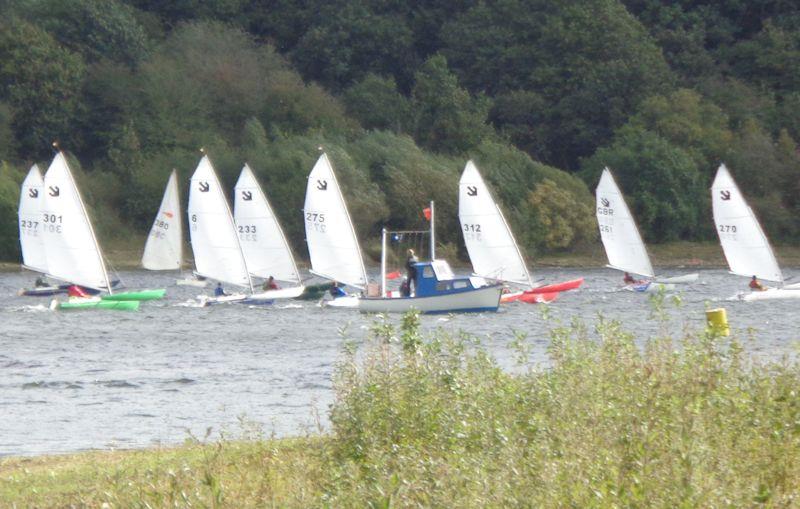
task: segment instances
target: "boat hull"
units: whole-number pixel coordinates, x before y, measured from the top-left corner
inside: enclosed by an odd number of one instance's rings
[[[165,289],[152,289],[150,290],[145,290],[126,292],[121,292],[109,295],[105,295],[101,296],[101,300],[106,301],[143,301],[164,299],[166,291]]]
[[[555,293],[576,289],[580,287],[584,281],[584,278],[579,278],[573,280],[537,287],[530,290],[527,290],[523,293],[528,294]]]
[[[31,296],[38,297],[51,296],[61,294],[68,294],[68,285],[61,285],[55,286],[40,287],[27,289],[23,289],[19,290],[18,295],[23,296]]]
[[[686,284],[696,282],[699,278],[699,273],[692,273],[684,275],[669,277],[660,277],[656,279],[656,283],[669,284]]]
[[[495,285],[471,290],[424,297],[376,298],[365,298],[345,297],[332,301],[326,304],[333,307],[354,307],[351,305],[354,301],[358,310],[365,313],[402,313],[412,310],[417,310],[423,313],[449,313],[497,311],[499,306],[502,287]]]
[[[743,292],[730,298],[729,300],[737,300],[747,302],[766,300],[789,299],[800,299],[800,289],[775,288],[771,288],[763,291]]]
[[[263,304],[270,303],[275,300],[288,299],[296,298],[303,294],[305,287],[301,286],[293,287],[267,291],[253,294],[248,297],[242,302],[248,304]]]
[[[668,284],[652,282],[645,282],[647,283],[629,285],[624,288],[628,290],[641,293],[645,292],[649,293],[661,291],[672,291],[676,288],[674,284]]]
[[[202,280],[186,278],[187,279],[176,279],[176,286],[190,286],[194,287],[203,288],[207,286],[207,280]]]
[[[108,301],[100,299],[72,299],[62,302],[55,300],[51,303],[51,309],[66,310],[74,310],[97,309],[111,310],[132,311],[138,310],[140,303],[139,301]]]

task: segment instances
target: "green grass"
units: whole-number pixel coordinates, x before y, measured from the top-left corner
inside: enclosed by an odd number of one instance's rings
[[[193,440],[178,448],[33,458],[11,458],[0,461],[0,501],[16,507],[174,507],[577,507],[800,507],[800,366],[790,361],[758,363],[744,353],[738,340],[690,331],[675,340],[664,334],[638,342],[617,323],[599,319],[594,326],[553,324],[549,337],[549,367],[537,368],[528,361],[531,340],[519,334],[510,345],[520,362],[516,370],[503,370],[475,337],[445,331],[423,334],[415,315],[406,315],[399,324],[377,321],[371,339],[361,346],[348,341],[335,371],[331,431],[323,436],[281,440],[252,438],[204,444]],[[656,296],[653,320],[665,320],[664,302]]]

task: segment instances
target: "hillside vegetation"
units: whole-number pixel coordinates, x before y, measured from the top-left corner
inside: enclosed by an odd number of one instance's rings
[[[613,169],[649,242],[707,240],[714,236],[707,188],[719,162],[727,162],[773,239],[787,244],[799,241],[800,183],[800,3],[775,1],[541,0],[425,2],[228,0],[165,2],[146,0],[24,0],[0,5],[0,259],[18,260],[15,213],[18,185],[32,162],[46,169],[55,139],[70,153],[103,242],[146,233],[170,170],[177,168],[185,185],[205,146],[226,185],[232,186],[244,161],[256,171],[297,252],[304,254],[301,209],[306,178],[321,148],[331,155],[361,238],[376,239],[382,225],[412,229],[424,225],[421,210],[431,198],[438,202],[440,242],[458,250],[460,235],[456,217],[457,179],[468,157],[474,159],[493,188],[524,248],[531,254],[574,250],[597,239],[591,192],[604,165]]]

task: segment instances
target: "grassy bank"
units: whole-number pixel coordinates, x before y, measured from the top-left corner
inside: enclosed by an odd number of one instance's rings
[[[511,345],[521,364],[513,373],[500,368],[475,337],[438,331],[427,338],[421,334],[416,316],[407,315],[400,326],[377,323],[372,339],[358,349],[349,342],[335,372],[336,400],[331,412],[332,430],[325,436],[280,440],[249,437],[206,444],[192,441],[178,448],[31,458],[7,458],[0,461],[0,501],[20,507],[108,506],[113,507],[484,507],[488,506],[573,507],[645,506],[649,507],[752,506],[786,507],[800,505],[800,367],[793,363],[753,364],[736,341],[695,332],[677,340],[662,336],[639,344],[616,323],[600,320],[591,330],[581,324],[554,326],[549,337],[550,367],[540,370],[528,362],[529,339],[519,336]]]

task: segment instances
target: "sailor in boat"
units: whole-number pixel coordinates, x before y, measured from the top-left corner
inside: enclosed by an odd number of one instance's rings
[[[406,278],[404,278],[400,286],[399,290],[402,297],[410,297],[411,293],[409,280],[406,276]]]
[[[411,285],[413,284],[416,290],[416,280],[417,272],[416,265],[419,261],[413,250],[414,249],[408,249],[407,253],[408,255],[406,262],[407,277],[408,285],[409,297],[411,290]]]
[[[265,281],[262,287],[264,291],[276,290],[280,289],[279,285],[276,283],[273,276],[269,276],[268,280]]]
[[[46,281],[40,276],[36,278],[35,282],[35,286],[36,288],[40,288],[47,287],[48,285]]]
[[[749,283],[749,288],[753,291],[763,291],[767,289],[758,281],[758,280],[756,275],[753,275],[751,280]]]
[[[346,296],[346,292],[339,286],[337,281],[333,281],[332,285],[330,288],[329,292],[331,296],[335,299],[339,297],[343,297]]]
[[[214,295],[215,297],[219,297],[226,296],[227,295],[222,286],[221,282],[218,282],[216,287],[214,291]]]
[[[624,272],[623,282],[627,285],[638,284],[642,282],[632,277],[628,272]]]

